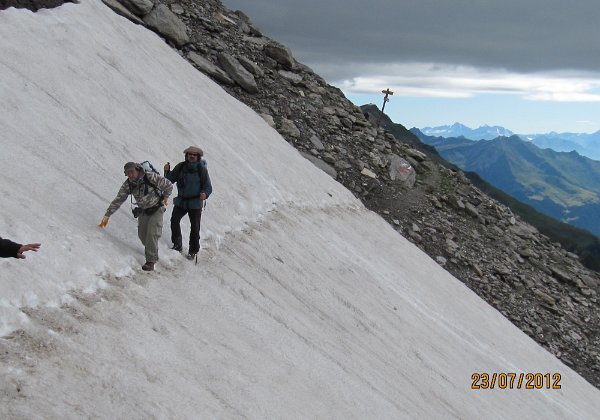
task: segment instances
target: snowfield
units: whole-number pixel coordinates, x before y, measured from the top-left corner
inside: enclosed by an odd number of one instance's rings
[[[27,260],[0,259],[0,418],[42,418],[46,419],[249,418],[395,419],[402,418],[597,418],[600,408],[600,392],[543,349],[354,198],[352,194],[306,160],[259,117],[186,62],[153,33],[114,14],[98,0],[87,0],[36,13],[12,9],[0,12],[0,153],[2,209],[0,235],[22,243],[42,242],[40,253],[27,253]],[[123,180],[124,162],[149,160],[159,167],[180,161],[189,144],[204,148],[214,189],[202,221],[202,249],[197,267],[170,248],[169,209],[165,217],[157,272],[142,273],[143,252],[127,202],[114,216],[105,231],[96,227]],[[471,389],[473,373],[559,373],[561,389]],[[190,228],[183,219],[184,244]]]

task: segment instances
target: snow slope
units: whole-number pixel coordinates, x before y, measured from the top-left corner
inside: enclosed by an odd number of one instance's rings
[[[303,158],[252,111],[236,101],[183,60],[156,35],[117,16],[97,0],[34,13],[11,9],[0,13],[0,151],[2,208],[0,235],[22,242],[41,241],[43,249],[24,260],[0,260],[0,418],[532,418],[594,418],[600,410],[600,392],[558,361],[392,229],[385,221],[365,209],[351,194]],[[190,143],[204,148],[215,190],[202,221],[203,250],[198,268],[170,250],[167,211],[158,272],[147,274],[139,270],[144,254],[127,204],[112,217],[106,231],[96,226],[123,180],[122,167],[127,160],[177,163]],[[562,389],[524,390],[472,390],[473,372],[560,372]]]

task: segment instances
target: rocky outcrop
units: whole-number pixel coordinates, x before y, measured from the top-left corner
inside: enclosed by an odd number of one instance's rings
[[[340,90],[328,84],[309,68],[297,62],[287,48],[263,36],[243,13],[228,10],[217,0],[187,0],[168,4],[187,29],[189,42],[172,42],[192,64],[219,83],[232,95],[252,108],[308,159],[353,192],[369,208],[377,212],[398,231],[502,313],[523,331],[595,385],[600,387],[600,315],[599,311],[600,275],[583,267],[577,258],[524,222],[507,207],[498,203],[473,186],[463,173],[446,164],[407,130],[396,137],[377,126],[377,120],[347,100]],[[230,63],[246,80],[233,77]],[[157,8],[167,1],[159,0]]]

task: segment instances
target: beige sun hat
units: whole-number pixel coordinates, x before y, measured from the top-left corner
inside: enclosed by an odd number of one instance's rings
[[[201,158],[203,155],[203,150],[198,147],[192,146],[190,146],[184,150],[184,154],[193,153],[197,153]]]

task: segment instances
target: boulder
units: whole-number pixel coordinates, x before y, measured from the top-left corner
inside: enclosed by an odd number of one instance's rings
[[[570,284],[575,285],[576,285],[576,281],[567,273],[561,269],[560,269],[556,267],[550,267],[551,273],[552,271],[552,276],[561,282]]]
[[[405,150],[406,154],[415,159],[418,161],[423,161],[427,159],[427,155],[415,149],[409,148],[408,148]]]
[[[472,217],[477,218],[479,217],[479,213],[477,209],[474,205],[467,201],[465,204],[465,208],[466,212],[472,216]]]
[[[288,80],[294,84],[298,84],[298,83],[302,82],[303,78],[302,75],[289,71],[284,70],[280,70],[278,71],[279,75]]]
[[[372,171],[366,168],[363,168],[361,172],[361,175],[367,176],[367,177],[375,179],[377,178],[377,175]]]
[[[280,128],[281,132],[290,136],[296,138],[300,136],[300,131],[292,121],[285,118],[282,121]]]
[[[240,29],[243,33],[252,37],[260,37],[263,35],[262,34],[259,29],[255,26],[247,22],[241,21],[240,21],[238,25]]]
[[[116,0],[102,0],[105,5],[106,5],[116,13],[137,24],[144,25],[144,23],[139,17],[134,14],[127,8],[122,4]]]
[[[323,144],[317,135],[314,135],[310,137],[310,141],[314,146],[317,150],[321,151],[325,148]]]
[[[448,201],[451,206],[457,210],[464,210],[465,206],[463,202],[460,198],[455,195],[452,195],[448,197]]]
[[[259,90],[253,75],[236,59],[227,53],[219,53],[217,58],[221,66],[234,81],[246,91],[250,93],[257,93]]]
[[[519,248],[518,247],[517,252],[521,257],[528,258],[538,258],[538,255],[530,248],[529,248],[525,247],[527,248]]]
[[[120,3],[124,5],[127,9],[138,16],[142,17],[148,14],[154,8],[154,3],[150,0],[119,0]]]
[[[264,73],[260,66],[253,61],[243,56],[238,58],[238,60],[242,65],[247,70],[254,75],[260,77],[264,76]]]
[[[260,115],[266,123],[270,126],[275,129],[276,128],[276,124],[272,116],[268,114],[262,113]]]
[[[324,154],[323,152],[322,159],[326,162],[332,164],[333,164],[336,162],[336,158],[335,157],[332,153],[326,152]]]
[[[178,15],[182,15],[186,12],[185,11],[182,5],[178,3],[174,3],[170,5],[172,12]]]
[[[265,55],[273,59],[285,69],[288,70],[292,70],[294,67],[295,61],[289,48],[278,43],[272,42],[264,47],[263,52],[264,50]]]
[[[306,153],[300,152],[301,155],[311,162],[320,169],[327,173],[329,175],[334,179],[338,178],[337,177],[337,171],[331,166],[320,159]]]
[[[144,22],[151,28],[166,38],[174,43],[178,48],[190,42],[186,26],[165,4],[160,4],[144,17]]]
[[[435,259],[438,264],[442,266],[445,266],[447,262],[447,259],[442,256],[436,256]]]
[[[352,165],[346,161],[344,160],[339,160],[334,163],[335,170],[336,169],[341,171],[346,170],[352,168]]]
[[[188,55],[188,59],[200,69],[204,73],[212,77],[216,80],[222,83],[229,85],[233,85],[234,81],[221,69],[205,58],[198,54],[194,52],[190,52]]]
[[[402,184],[408,188],[412,188],[416,181],[416,174],[414,169],[411,164],[404,159],[397,155],[392,154],[387,156],[389,163],[389,176],[392,181]]]
[[[556,304],[556,299],[544,292],[540,290],[534,288],[533,292],[537,297],[545,303],[551,306],[555,306]]]

